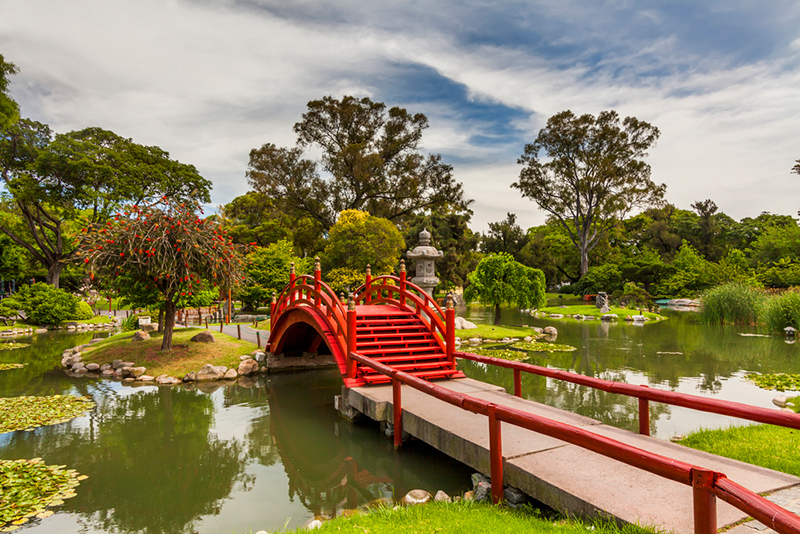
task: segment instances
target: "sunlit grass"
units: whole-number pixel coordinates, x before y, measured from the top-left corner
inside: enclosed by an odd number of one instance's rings
[[[576,305],[563,307],[553,306],[540,309],[539,311],[548,314],[577,315],[586,315],[598,318],[603,315],[600,310],[593,304],[587,305]],[[624,319],[627,315],[639,315],[639,310],[635,308],[610,307],[609,313],[618,315],[620,320]],[[641,314],[646,317],[653,320],[657,320],[666,319],[663,316],[643,310],[641,310]]]

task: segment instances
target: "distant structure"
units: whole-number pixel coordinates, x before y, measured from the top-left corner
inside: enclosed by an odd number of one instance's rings
[[[419,235],[419,245],[412,250],[407,252],[406,255],[409,260],[415,260],[416,270],[416,275],[410,281],[425,290],[429,295],[433,296],[433,290],[440,281],[435,275],[435,260],[443,258],[443,252],[438,250],[431,245],[431,233],[424,229]]]

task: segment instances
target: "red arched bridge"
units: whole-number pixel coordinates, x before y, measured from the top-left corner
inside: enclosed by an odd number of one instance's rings
[[[350,407],[393,424],[395,446],[400,448],[404,430],[476,469],[491,475],[493,501],[504,499],[504,484],[511,484],[552,507],[570,514],[603,515],[630,522],[639,521],[680,533],[714,534],[718,531],[717,499],[728,504],[719,511],[722,525],[734,525],[750,517],[783,534],[800,534],[800,517],[759,495],[788,490],[800,500],[800,478],[707,454],[649,437],[649,402],[657,402],[800,430],[800,415],[721,400],[608,381],[569,372],[455,351],[455,313],[450,304],[444,311],[424,290],[407,281],[403,264],[398,276],[370,277],[344,302],[321,280],[318,260],[313,276],[290,273],[290,282],[272,304],[269,349],[273,354],[331,353],[343,377]],[[639,435],[521,398],[521,373],[532,373],[639,399]],[[456,368],[456,357],[505,368],[514,372],[514,396],[493,386],[465,378]],[[728,478],[722,470],[753,487],[748,489]],[[488,422],[488,432],[476,432],[476,428]],[[360,387],[391,384],[390,388]],[[778,502],[789,501],[777,493]],[[503,434],[508,441],[504,455]],[[431,381],[454,378],[462,380]]]
[[[373,279],[367,268],[366,282],[356,289],[345,303],[321,279],[318,261],[313,275],[296,276],[292,268],[290,281],[272,305],[269,349],[273,354],[316,352],[332,355],[339,367],[347,387],[387,383],[392,379],[350,357],[353,352],[425,380],[464,377],[456,368],[454,357],[455,350],[454,309],[444,310],[422,289],[406,280],[406,271],[401,267],[400,276],[380,276]]]

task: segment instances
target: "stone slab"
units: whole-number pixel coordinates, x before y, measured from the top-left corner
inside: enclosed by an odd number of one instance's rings
[[[505,483],[519,488],[536,499],[562,512],[584,516],[614,518],[622,522],[643,524],[683,534],[693,534],[692,492],[691,488],[557,439],[503,423],[502,432]],[[732,480],[758,493],[790,492],[791,504],[800,503],[799,478],[698,451],[673,443],[602,424],[590,418],[510,395],[503,388],[470,379],[454,379],[435,383],[449,389],[578,427],[654,453],[723,472]],[[490,474],[487,418],[438,400],[407,386],[402,386],[404,431],[486,475]],[[346,395],[348,405],[375,420],[393,422],[391,386],[350,388]],[[747,515],[718,499],[718,524],[720,528],[745,519]],[[754,534],[753,528],[748,525],[749,534]]]

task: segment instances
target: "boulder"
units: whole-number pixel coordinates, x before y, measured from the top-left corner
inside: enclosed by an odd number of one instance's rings
[[[190,338],[190,341],[194,342],[205,343],[211,343],[215,341],[213,334],[207,331],[203,331]]]
[[[100,370],[103,371],[112,369],[112,365],[107,363],[100,365]]]
[[[185,382],[193,382],[196,380],[196,376],[195,372],[189,372],[183,377],[182,381]]]
[[[509,486],[504,489],[504,498],[506,502],[514,504],[522,504],[528,502],[528,497],[525,493],[518,489],[514,487]]]
[[[491,483],[485,482],[480,482],[477,486],[474,495],[474,500],[477,502],[489,502],[491,499],[491,494],[492,490]]]
[[[552,326],[548,326],[544,328],[543,333],[547,335],[557,335],[558,333],[557,329]]]
[[[539,327],[533,327],[532,329],[537,333],[542,334],[543,332],[543,328]]]
[[[249,359],[253,359],[253,357],[252,356],[248,354],[249,355],[244,355],[240,356],[240,361],[248,360]]]
[[[475,492],[470,490],[470,491],[465,492],[464,497],[463,495],[463,500],[468,502],[470,501],[474,501],[475,499]]]
[[[238,375],[237,370],[232,368],[226,371],[223,376],[224,379],[236,379]]]
[[[138,378],[146,373],[146,367],[124,367],[119,370],[123,378]]]
[[[253,355],[255,360],[258,362],[264,362],[266,356],[264,352],[262,351],[255,351]]]
[[[605,314],[601,316],[601,320],[604,321],[614,321],[618,320],[618,316],[617,314],[605,313]]]
[[[645,316],[641,315],[634,315],[632,318],[633,322],[643,322],[647,320],[647,319]]]
[[[480,338],[470,338],[469,340],[469,344],[473,346],[480,345],[482,341],[481,340]]]
[[[49,331],[47,329],[39,328],[36,329],[35,329],[34,333],[39,334],[44,334],[48,332]]]
[[[91,372],[95,372],[99,370],[100,370],[100,365],[96,363],[88,363],[90,364],[86,364],[86,369]]]
[[[787,405],[788,397],[787,395],[779,395],[772,399],[773,404],[781,408],[785,407]]]
[[[217,367],[210,364],[206,364],[205,366],[198,371],[195,376],[196,381],[206,381],[219,380],[223,378],[224,372],[219,370]]]
[[[135,342],[148,340],[151,338],[149,333],[141,330],[137,330],[134,334],[131,341]]]
[[[433,497],[430,493],[424,490],[420,489],[415,489],[408,492],[401,500],[401,504],[406,505],[413,505],[424,504],[431,501]]]
[[[115,371],[114,371],[110,369],[105,369],[101,371],[101,376],[105,378],[110,378],[115,376]]]
[[[564,317],[564,316],[565,315],[556,313],[557,314],[549,314],[549,316],[547,317],[554,319],[560,319]]]
[[[144,374],[144,375],[139,376],[138,379],[140,381],[147,382],[151,382],[155,380],[155,379],[153,376]]]
[[[477,325],[469,321],[462,317],[456,317],[454,323],[456,329],[462,330],[477,329]]]
[[[530,336],[526,336],[523,341],[529,343],[533,341],[534,339],[534,338]]]
[[[160,385],[176,385],[182,382],[176,378],[166,375],[161,375],[156,378],[156,382]]]
[[[441,490],[438,490],[434,497],[434,501],[437,502],[448,502],[448,503],[452,502],[452,499],[448,494]]]
[[[248,359],[240,362],[237,372],[241,376],[254,374],[259,371],[259,365],[257,361],[252,359]]]

